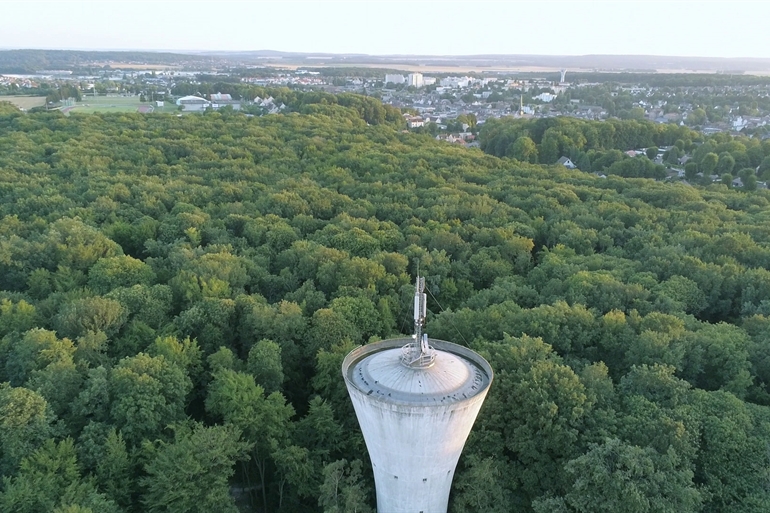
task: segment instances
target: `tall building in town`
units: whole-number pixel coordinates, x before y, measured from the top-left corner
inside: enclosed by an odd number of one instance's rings
[[[416,87],[418,88],[423,87],[424,83],[423,76],[421,73],[410,73],[407,77],[407,85]]]
[[[426,301],[423,278],[417,277],[414,310],[415,332],[412,337],[386,340],[359,347],[347,355],[342,366],[342,372],[361,427],[374,471],[378,513],[446,513],[451,485],[458,459],[493,379],[492,369],[486,360],[470,349],[453,343],[429,338],[424,332]]]
[[[392,83],[397,85],[399,84],[403,84],[407,81],[406,80],[404,76],[399,74],[386,74],[384,80],[385,84]]]

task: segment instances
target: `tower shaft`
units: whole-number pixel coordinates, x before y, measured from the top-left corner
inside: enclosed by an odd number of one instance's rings
[[[413,343],[410,338],[381,341],[357,348],[346,357],[342,368],[349,394],[362,430],[371,461],[375,479],[378,513],[446,513],[452,480],[462,449],[484,400],[492,379],[492,370],[482,357],[465,347],[434,339],[430,341],[435,352],[435,361],[430,367],[411,367],[404,364],[400,356],[404,343]]]

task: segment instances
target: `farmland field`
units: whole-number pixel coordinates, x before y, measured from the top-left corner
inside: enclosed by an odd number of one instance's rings
[[[0,96],[0,102],[7,101],[20,108],[26,110],[36,107],[43,106],[45,105],[45,96],[16,96],[10,95],[6,96]]]

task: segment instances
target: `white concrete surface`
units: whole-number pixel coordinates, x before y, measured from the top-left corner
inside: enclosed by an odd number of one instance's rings
[[[433,339],[429,342],[437,351],[436,363],[428,369],[410,369],[400,363],[400,348],[413,340],[407,338],[382,341],[357,348],[346,357],[342,370],[371,459],[376,483],[378,513],[446,513],[452,480],[461,452],[493,378],[492,368],[481,356],[462,346]]]

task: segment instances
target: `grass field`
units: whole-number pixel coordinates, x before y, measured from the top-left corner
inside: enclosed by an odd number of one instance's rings
[[[36,107],[43,106],[45,105],[45,97],[41,96],[37,97],[33,96],[0,96],[0,102],[6,101],[11,103],[20,108],[26,110]]]
[[[141,103],[138,96],[127,97],[113,96],[99,96],[95,97],[91,96],[83,96],[81,101],[72,107],[66,107],[61,110],[67,115],[72,112],[80,113],[113,112],[168,113],[179,113],[178,108],[174,102],[166,101],[164,107],[155,107],[154,104],[146,103]]]
[[[180,113],[179,108],[174,101],[165,101],[164,107],[158,107],[154,108],[154,113],[161,113],[176,114]]]
[[[66,114],[73,112],[82,113],[109,112],[138,112],[141,105],[149,105],[140,103],[138,96],[126,97],[115,96],[101,97],[83,96],[82,100],[73,107],[62,109]]]
[[[172,102],[165,102],[165,107],[154,107],[149,103],[141,103],[138,96],[123,97],[119,96],[83,96],[81,101],[72,106],[62,107],[61,111],[66,115],[73,113],[122,112],[133,113],[138,112],[147,113],[151,112],[160,113],[178,113],[178,107]],[[25,110],[45,105],[45,97],[0,95],[0,102],[7,101]]]

